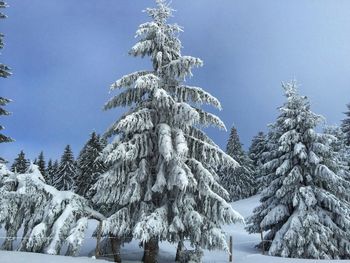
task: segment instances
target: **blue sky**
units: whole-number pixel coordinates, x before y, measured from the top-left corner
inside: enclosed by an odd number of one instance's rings
[[[224,108],[222,112],[212,111],[220,116],[229,129],[234,122],[238,130],[242,141],[247,147],[252,137],[260,130],[266,130],[266,125],[274,121],[277,114],[276,108],[284,102],[280,82],[296,78],[300,84],[300,92],[310,97],[313,110],[325,116],[330,124],[337,124],[342,118],[346,103],[350,102],[350,0],[282,0],[172,0],[172,7],[177,10],[172,20],[185,28],[181,38],[184,47],[183,54],[200,57],[205,63],[204,67],[194,71],[194,76],[188,83],[204,88],[220,99]],[[126,54],[135,41],[134,36],[138,25],[149,19],[140,11],[154,4],[152,0],[48,0],[7,0],[10,7],[5,10],[9,18],[1,22],[0,29],[6,36],[6,45],[2,52],[0,59],[13,68],[13,77],[0,80],[1,95],[15,100],[6,108],[13,112],[12,116],[1,119],[1,123],[7,127],[4,133],[13,137],[17,142],[0,145],[0,155],[11,161],[22,148],[33,159],[42,149],[47,157],[58,158],[66,144],[71,144],[76,155],[92,131],[104,132],[125,109],[103,112],[102,105],[110,98],[109,85],[124,74],[149,67],[148,61],[130,57]],[[228,133],[209,128],[208,133],[220,146],[225,147]]]

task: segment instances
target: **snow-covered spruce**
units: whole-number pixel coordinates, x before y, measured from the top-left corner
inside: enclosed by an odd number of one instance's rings
[[[211,125],[226,129],[219,117],[200,109],[201,104],[209,104],[221,109],[219,101],[201,88],[189,86],[184,82],[186,76],[192,76],[191,69],[204,64],[200,59],[189,56],[181,56],[181,41],[177,38],[182,29],[177,24],[167,24],[167,19],[172,15],[172,9],[162,0],[157,0],[157,8],[148,8],[146,12],[152,20],[139,26],[136,34],[140,41],[130,51],[130,55],[144,57],[149,55],[154,69],[134,72],[121,78],[112,85],[111,90],[125,89],[104,105],[106,110],[122,106],[130,107],[129,111],[113,124],[105,135],[115,138],[103,151],[101,159],[110,167],[106,173],[102,175],[94,187],[96,194],[92,200],[97,204],[110,206],[112,214],[102,225],[103,234],[112,233],[121,238],[131,235],[145,244],[145,262],[155,262],[158,241],[167,240],[175,243],[188,237],[194,247],[212,249],[227,249],[225,235],[221,228],[222,224],[229,224],[243,220],[224,199],[229,197],[227,191],[217,182],[218,178],[214,171],[219,164],[235,166],[236,162],[222,151],[200,128]]]
[[[346,136],[346,143],[350,148],[350,103],[348,104],[347,105],[347,111],[345,112],[346,118],[342,121],[342,125],[341,126],[342,130]]]
[[[268,151],[266,136],[263,132],[260,131],[252,140],[251,147],[250,145],[248,155],[251,160],[252,160],[254,168],[254,177],[257,183],[257,190],[260,192],[263,188],[262,176],[263,176],[262,166],[264,162],[264,155],[266,155]]]
[[[347,200],[349,196],[349,183],[338,175],[339,169],[335,154],[329,144],[334,137],[329,135],[317,133],[314,129],[323,118],[311,112],[308,98],[298,95],[296,88],[296,82],[283,84],[287,100],[280,109],[280,113],[269,134],[270,154],[268,160],[263,167],[266,171],[269,186],[261,192],[261,204],[254,210],[254,214],[248,219],[247,230],[252,233],[264,232],[265,247],[268,251],[269,255],[287,257],[323,259],[349,258],[350,253],[349,233],[350,225],[350,206]]]
[[[22,150],[14,160],[13,164],[11,166],[11,171],[14,172],[21,174],[26,172],[28,168],[30,163],[28,159],[27,160],[24,151]]]
[[[48,181],[48,178],[46,172],[46,164],[43,151],[41,151],[39,155],[35,164],[37,165],[46,182]]]
[[[50,159],[48,162],[48,164],[46,170],[46,175],[47,179],[46,183],[50,185],[53,185],[57,174],[58,174],[59,167],[59,163],[58,160],[55,160],[54,162]]]
[[[89,199],[93,194],[89,189],[95,184],[99,176],[104,173],[106,169],[104,164],[102,160],[98,159],[105,145],[104,144],[99,135],[93,132],[90,138],[81,151],[77,160],[77,166],[76,187],[76,193]]]
[[[6,110],[3,107],[7,105],[11,100],[0,96],[0,116],[9,115],[10,113]],[[11,75],[10,68],[4,64],[0,63],[0,77],[5,78],[6,78]],[[1,133],[0,134],[0,143],[10,142],[13,141],[11,138]],[[3,38],[5,36],[1,33],[0,32],[0,51],[4,46]],[[7,5],[4,1],[0,1],[0,9],[3,8],[7,7]],[[2,19],[6,18],[6,15],[1,12],[0,13],[0,19]],[[0,158],[0,162],[4,162],[5,161],[1,156]],[[0,131],[4,129],[4,128],[1,124],[0,127]]]
[[[48,161],[45,173],[46,175],[46,183],[50,185],[52,185],[53,176],[55,173],[53,164],[52,159],[48,159],[50,160]]]
[[[75,186],[76,170],[76,165],[74,160],[74,156],[72,151],[70,145],[67,145],[61,158],[61,160],[58,168],[56,172],[55,170],[53,181],[53,186],[59,190],[63,190],[65,191],[70,190],[74,190]]]
[[[257,189],[257,185],[256,181],[254,177],[254,168],[252,160],[250,159],[244,151],[240,142],[238,134],[236,128],[232,127],[228,141],[226,151],[227,154],[237,161],[240,165],[240,167],[233,167],[227,166],[219,169],[220,181],[223,187],[229,192],[231,201],[235,201],[249,197],[255,194]]]
[[[87,226],[87,218],[94,218],[100,220],[105,219],[102,215],[92,210],[88,205],[87,200],[71,192],[65,191],[58,191],[53,187],[45,184],[44,179],[37,166],[32,164],[29,168],[27,174],[14,174],[8,171],[4,165],[0,164],[0,196],[0,227],[4,227],[6,231],[6,238],[1,247],[6,250],[12,250],[14,237],[18,236],[19,229],[23,226],[23,235],[18,249],[23,251],[38,252],[44,252],[50,254],[59,254],[63,244],[68,244],[67,255],[73,255],[77,254],[84,238],[84,233]]]

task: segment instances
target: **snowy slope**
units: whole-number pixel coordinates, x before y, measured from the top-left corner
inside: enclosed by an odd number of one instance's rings
[[[107,262],[103,260],[95,260],[91,258],[81,257],[77,257],[75,258],[73,257],[57,256],[42,254],[23,252],[4,251],[0,251],[0,262],[3,263],[58,263],[92,263]]]
[[[331,262],[326,260],[314,260],[292,259],[264,256],[254,247],[260,240],[260,235],[249,235],[244,229],[244,225],[233,225],[231,226],[226,226],[225,230],[228,234],[233,236],[234,251],[233,252],[233,262],[236,263],[322,263]],[[72,263],[107,262],[103,260],[97,260],[91,259],[91,254],[95,247],[96,241],[90,237],[96,225],[96,221],[89,221],[89,229],[86,239],[81,250],[81,257],[71,258],[73,257],[54,256],[30,253],[16,252],[0,251],[0,263],[39,263],[43,262],[58,263]],[[138,245],[138,241],[134,241],[122,247],[122,257],[126,263],[131,262],[139,262],[142,256],[142,250]],[[256,207],[259,201],[259,196],[255,196],[250,198],[238,201],[232,204],[234,209],[239,212],[245,217],[251,214],[252,210]],[[174,261],[176,246],[165,242],[160,245],[160,263],[169,263]],[[228,256],[225,252],[213,251],[205,251],[203,263],[228,263]],[[350,263],[350,260],[335,260],[331,263]],[[4,235],[3,230],[0,230],[1,237]],[[90,255],[90,259],[86,257]],[[190,247],[187,243],[189,249]]]

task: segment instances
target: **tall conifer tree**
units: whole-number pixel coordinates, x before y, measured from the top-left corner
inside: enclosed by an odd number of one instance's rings
[[[325,134],[318,133],[314,130],[323,118],[312,112],[307,98],[298,94],[296,88],[296,82],[283,85],[287,100],[280,109],[280,113],[269,134],[269,155],[264,167],[267,175],[268,187],[261,192],[261,205],[255,209],[253,216],[248,219],[248,228],[249,232],[259,233],[264,230],[265,248],[271,256],[322,259],[348,258],[350,253],[350,206],[348,202],[350,184],[338,174],[340,170],[335,153],[329,143],[335,137]]]
[[[152,21],[142,24],[137,31],[139,41],[130,51],[131,56],[150,57],[153,68],[149,70],[138,71],[125,76],[112,85],[112,90],[125,89],[105,105],[105,110],[121,106],[130,106],[132,108],[113,125],[106,134],[115,138],[104,150],[102,158],[110,168],[95,185],[96,194],[93,199],[96,204],[114,204],[113,214],[102,224],[102,231],[106,234],[111,233],[117,237],[130,236],[140,240],[145,246],[144,262],[151,263],[156,262],[159,241],[182,242],[186,237],[199,252],[201,248],[214,249],[227,249],[225,234],[221,229],[221,225],[233,223],[242,219],[223,198],[228,198],[228,193],[217,181],[217,176],[214,171],[219,164],[235,164],[234,160],[227,156],[199,127],[213,125],[225,129],[224,125],[218,117],[201,109],[200,104],[209,104],[221,109],[219,101],[201,88],[188,86],[183,80],[190,75],[193,67],[203,66],[201,59],[181,55],[181,43],[177,36],[182,30],[177,24],[167,24],[167,20],[172,14],[172,10],[164,0],[157,0],[157,7],[145,10]]]
[[[102,152],[103,148],[104,148],[104,144],[101,140],[100,136],[93,132],[90,138],[81,151],[77,160],[77,167],[76,188],[76,192],[81,195],[90,199],[90,197],[93,193],[88,190],[96,183],[99,176],[104,173],[106,169],[104,163],[98,158]]]
[[[235,201],[241,199],[249,197],[255,194],[257,189],[257,184],[254,177],[254,167],[252,161],[243,150],[242,145],[239,139],[239,136],[235,127],[232,127],[228,141],[226,149],[226,153],[236,160],[240,165],[240,167],[226,167],[220,170],[220,174],[221,182],[225,189],[229,192],[231,201]]]
[[[58,160],[55,160],[52,165],[52,168],[50,172],[49,171],[50,177],[50,182],[49,184],[53,186],[54,186],[55,177],[56,179],[58,176],[59,168],[59,164]]]
[[[260,191],[262,190],[264,186],[262,178],[263,178],[263,173],[262,166],[264,162],[264,155],[266,155],[268,151],[268,148],[266,136],[263,132],[260,132],[253,138],[251,146],[250,145],[248,155],[251,160],[252,160],[254,168],[254,177],[258,185],[258,190]]]
[[[48,178],[46,172],[46,164],[43,151],[41,151],[37,159],[36,164],[38,167],[45,180],[47,181]]]
[[[55,174],[53,182],[53,186],[59,190],[63,190],[65,191],[70,190],[74,190],[75,186],[74,182],[76,175],[76,169],[73,152],[72,151],[70,145],[67,145],[61,158],[61,160],[58,168]]]
[[[46,183],[50,185],[52,185],[52,182],[54,173],[54,169],[52,159],[49,159],[45,173],[46,173]]]

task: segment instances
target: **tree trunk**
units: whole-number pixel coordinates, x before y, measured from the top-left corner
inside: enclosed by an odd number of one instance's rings
[[[143,257],[142,262],[147,263],[157,263],[157,259],[159,248],[158,240],[153,238],[154,239],[151,239],[147,242],[144,245],[144,253]]]
[[[182,240],[178,242],[177,250],[176,253],[175,262],[180,262],[182,252],[183,252],[184,245]]]
[[[114,256],[114,262],[121,263],[122,261],[120,255],[121,240],[117,237],[111,234],[110,233],[110,237],[112,252]]]

